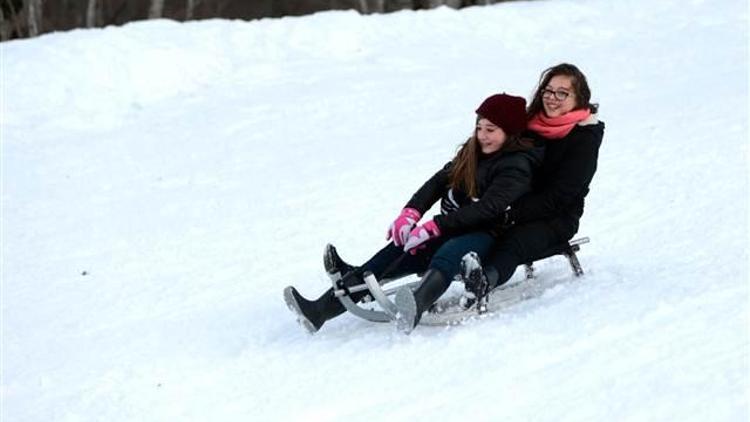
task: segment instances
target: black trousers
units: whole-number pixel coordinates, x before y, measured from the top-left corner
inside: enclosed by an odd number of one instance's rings
[[[552,220],[545,220],[526,223],[513,226],[501,235],[483,265],[492,285],[497,286],[504,284],[511,278],[518,266],[530,262],[548,249],[567,241],[573,237],[578,229],[578,221],[571,219],[558,219]]]

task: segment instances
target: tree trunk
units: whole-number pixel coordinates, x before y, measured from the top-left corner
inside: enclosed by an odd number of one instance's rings
[[[359,0],[360,10],[361,13],[364,14],[368,14],[369,12],[367,2],[367,0]]]
[[[385,13],[385,0],[375,0],[374,3],[374,12],[377,13]]]
[[[2,7],[0,7],[0,41],[4,41],[8,39],[9,38],[10,28],[10,22],[8,21],[6,22],[5,14],[4,13]]]
[[[164,0],[151,0],[151,4],[149,10],[148,19],[157,19],[162,17],[164,4]]]
[[[86,15],[86,28],[92,28],[97,26],[97,0],[88,0]]]
[[[40,34],[41,30],[42,10],[42,0],[24,0],[26,12],[28,29],[29,37],[34,37]]]
[[[194,15],[194,11],[196,4],[196,0],[187,0],[186,9],[185,20],[192,20]]]
[[[21,17],[19,15],[19,11],[16,10],[12,1],[8,1],[7,3],[10,9],[10,15],[8,19],[9,37],[13,34],[13,31],[15,31],[15,36],[19,38],[23,36],[22,27]]]
[[[421,3],[422,7],[427,9],[438,8],[436,7],[447,6],[456,9],[461,8],[461,0],[422,0]]]

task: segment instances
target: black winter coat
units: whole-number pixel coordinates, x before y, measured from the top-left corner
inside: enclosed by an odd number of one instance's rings
[[[605,125],[593,116],[589,120],[574,127],[568,135],[560,139],[547,139],[536,133],[528,131],[523,136],[533,138],[537,145],[545,145],[544,159],[534,178],[532,192],[522,197],[511,206],[510,218],[515,224],[539,220],[549,220],[554,226],[565,227],[564,231],[574,231],[566,234],[571,237],[578,228],[578,222],[583,214],[584,198],[589,193],[589,185],[597,168],[598,153],[603,137]]]
[[[453,189],[449,186],[450,162],[429,179],[412,197],[405,206],[419,210],[423,214],[441,198],[441,214],[432,218],[444,235],[455,235],[477,230],[487,230],[496,234],[503,224],[503,216],[506,209],[512,202],[531,190],[532,176],[535,169],[540,165],[544,153],[542,148],[537,147],[527,150],[508,152],[499,151],[479,160],[476,178],[478,197],[472,198],[460,189]]]

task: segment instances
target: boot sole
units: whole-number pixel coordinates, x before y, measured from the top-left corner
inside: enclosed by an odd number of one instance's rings
[[[417,313],[417,305],[413,294],[409,287],[405,286],[398,290],[394,298],[394,302],[398,310],[395,320],[397,329],[403,333],[408,335],[414,330]]]
[[[318,330],[311,321],[306,318],[302,312],[292,292],[293,287],[289,286],[284,289],[283,295],[285,303],[290,310],[295,314],[297,322],[310,334],[315,334]]]
[[[331,280],[335,282],[341,279],[349,272],[354,270],[354,267],[344,261],[339,255],[335,247],[331,244],[327,244],[324,250],[324,256],[323,258],[325,270]]]
[[[486,289],[486,280],[482,280],[483,278],[481,260],[476,252],[468,252],[462,259],[460,266],[460,272],[465,284],[466,290],[460,301],[460,306],[467,310],[474,306],[479,304],[486,295],[482,295],[481,292]]]
[[[324,251],[324,267],[329,276],[333,279],[341,279],[341,269],[336,268],[337,260],[337,253],[335,249],[332,244],[327,244]]]

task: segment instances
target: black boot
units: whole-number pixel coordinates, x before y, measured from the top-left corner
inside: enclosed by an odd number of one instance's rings
[[[397,291],[394,301],[398,310],[398,314],[396,320],[397,328],[408,335],[418,324],[423,313],[443,295],[450,285],[451,281],[446,278],[442,272],[434,269],[429,269],[422,278],[421,282],[416,290],[412,292],[408,286],[403,287]]]
[[[340,315],[347,310],[340,301],[334,294],[333,288],[329,289],[324,293],[315,301],[311,301],[305,298],[292,286],[289,286],[284,289],[284,299],[289,309],[297,315],[297,320],[309,333],[313,334],[319,330],[326,321]],[[350,271],[342,281],[346,287],[350,287],[364,283],[362,277],[355,271]],[[357,292],[350,295],[351,299],[356,303],[366,295],[366,292]]]
[[[355,269],[355,267],[345,262],[338,254],[335,247],[331,244],[327,244],[324,251],[324,266],[326,271],[332,279],[338,280],[343,277],[348,273]]]

